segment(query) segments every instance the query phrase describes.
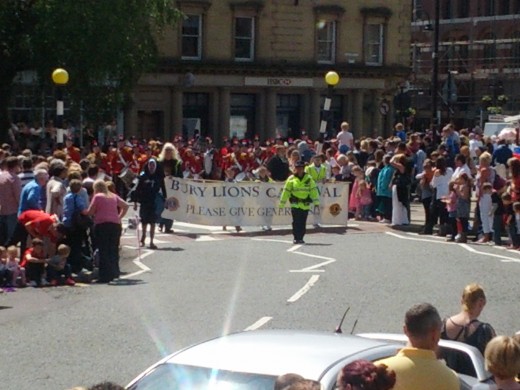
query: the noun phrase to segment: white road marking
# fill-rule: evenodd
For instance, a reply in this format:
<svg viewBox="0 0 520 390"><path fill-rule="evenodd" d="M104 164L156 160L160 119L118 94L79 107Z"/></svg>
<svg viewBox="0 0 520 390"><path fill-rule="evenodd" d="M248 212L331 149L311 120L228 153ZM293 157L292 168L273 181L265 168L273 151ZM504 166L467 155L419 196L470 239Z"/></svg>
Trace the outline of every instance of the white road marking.
<svg viewBox="0 0 520 390"><path fill-rule="evenodd" d="M290 244L292 243L292 241L284 240L273 239L257 238L252 238L252 240L259 241L274 242Z"/></svg>
<svg viewBox="0 0 520 390"><path fill-rule="evenodd" d="M305 285L291 297L286 301L289 303L293 303L300 299L304 294L308 292L313 285L319 280L319 275L313 275Z"/></svg>
<svg viewBox="0 0 520 390"><path fill-rule="evenodd" d="M516 258L509 257L497 254L495 254L484 252L479 251L466 244L461 244L460 246L469 251L473 253L482 255L492 257L498 258L502 260L502 262L513 262L520 263L520 259Z"/></svg>
<svg viewBox="0 0 520 390"><path fill-rule="evenodd" d="M325 272L325 270L321 269L316 269L337 261L335 260L337 259L331 259L324 262L311 266L298 270L290 270L289 272L293 273L297 273L316 272Z"/></svg>
<svg viewBox="0 0 520 390"><path fill-rule="evenodd" d="M222 240L220 238L216 238L212 236L208 235L200 235L202 236L198 236L195 240L197 242L205 242L214 241L218 241Z"/></svg>
<svg viewBox="0 0 520 390"><path fill-rule="evenodd" d="M464 249L473 253L485 256L499 258L503 262L511 262L520 263L520 258L514 258L497 254L479 251L467 244L458 244L458 246ZM386 232L386 234L390 235L397 238L409 240L434 243L435 244L440 244L453 245L453 242L447 242L439 241L424 239L408 237L404 236L394 233L390 232Z"/></svg>
<svg viewBox="0 0 520 390"><path fill-rule="evenodd" d="M142 259L154 253L152 250L148 251L144 250L145 253L140 254L140 255L133 260L133 262L136 266L140 268L140 270L133 273L121 276L120 279L129 279L136 276L146 272L150 272L151 270L150 268L141 262Z"/></svg>
<svg viewBox="0 0 520 390"><path fill-rule="evenodd" d="M255 323L244 329L244 331L250 331L255 330L261 327L271 320L274 317L263 317L256 321Z"/></svg>
<svg viewBox="0 0 520 390"><path fill-rule="evenodd" d="M288 248L287 252L293 252L300 248L301 246L302 248L302 244L298 244L294 245L289 249Z"/></svg>

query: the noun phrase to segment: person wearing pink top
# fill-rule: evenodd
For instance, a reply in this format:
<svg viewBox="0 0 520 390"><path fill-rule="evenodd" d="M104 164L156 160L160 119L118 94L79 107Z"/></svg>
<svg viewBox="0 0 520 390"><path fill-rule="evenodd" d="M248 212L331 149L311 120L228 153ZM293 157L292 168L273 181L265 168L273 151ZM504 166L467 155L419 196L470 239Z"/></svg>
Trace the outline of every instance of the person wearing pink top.
<svg viewBox="0 0 520 390"><path fill-rule="evenodd" d="M95 246L99 252L99 274L98 283L108 283L119 277L119 245L121 234L121 220L128 210L129 205L117 195L112 193L108 189L107 184L102 180L96 180L93 185L94 194L87 213L93 216L94 224L94 238Z"/></svg>

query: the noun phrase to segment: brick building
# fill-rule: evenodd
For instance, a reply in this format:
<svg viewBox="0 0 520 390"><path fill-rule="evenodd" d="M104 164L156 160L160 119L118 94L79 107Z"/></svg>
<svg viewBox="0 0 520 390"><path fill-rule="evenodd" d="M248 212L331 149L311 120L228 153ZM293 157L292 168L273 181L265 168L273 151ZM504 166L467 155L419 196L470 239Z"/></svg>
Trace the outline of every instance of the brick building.
<svg viewBox="0 0 520 390"><path fill-rule="evenodd" d="M331 110L333 126L337 129L340 121L349 120L355 134L382 134L390 128L393 120L392 99L399 84L409 76L409 63L411 5L405 0L199 0L177 0L177 5L186 17L160 41L162 60L157 72L142 77L132 96L133 104L125 114L125 131L143 137L156 136L168 138L181 133L188 137L199 131L201 135L213 137L218 142L225 137L249 138L258 135L262 139L275 136L298 137L303 128L314 137L318 135L324 99L328 91L323 77L328 70L335 70L340 76L340 83L335 87ZM386 105L380 106L383 101L390 101L390 112L384 116Z"/></svg>
<svg viewBox="0 0 520 390"><path fill-rule="evenodd" d="M416 110L415 127L428 127L432 117L431 94L432 70L432 51L434 37L435 2L440 1L439 56L438 88L439 94L438 106L443 124L452 119L459 127L472 127L486 120L489 114L499 113L506 114L518 114L520 109L518 92L520 85L520 0L413 0L411 53L412 59L412 73L405 91L409 96L412 104Z"/></svg>

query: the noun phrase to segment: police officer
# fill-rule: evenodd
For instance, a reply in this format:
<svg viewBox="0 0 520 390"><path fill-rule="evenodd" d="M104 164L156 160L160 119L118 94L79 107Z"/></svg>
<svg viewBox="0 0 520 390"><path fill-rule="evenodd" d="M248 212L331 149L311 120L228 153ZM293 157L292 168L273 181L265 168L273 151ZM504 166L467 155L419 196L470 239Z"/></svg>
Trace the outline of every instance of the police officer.
<svg viewBox="0 0 520 390"><path fill-rule="evenodd" d="M279 207L283 208L288 200L291 202L291 211L293 220L292 224L294 240L294 244L304 244L303 238L306 231L306 220L312 204L317 212L319 204L319 194L315 182L309 174L305 173L305 162L300 160L295 163L295 169L294 174L287 179L284 186L281 197Z"/></svg>

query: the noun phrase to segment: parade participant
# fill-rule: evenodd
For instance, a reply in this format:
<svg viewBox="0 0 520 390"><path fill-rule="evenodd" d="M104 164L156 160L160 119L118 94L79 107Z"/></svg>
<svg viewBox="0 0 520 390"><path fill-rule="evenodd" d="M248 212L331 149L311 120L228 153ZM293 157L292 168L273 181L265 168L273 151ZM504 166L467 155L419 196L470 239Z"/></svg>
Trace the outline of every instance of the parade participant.
<svg viewBox="0 0 520 390"><path fill-rule="evenodd" d="M407 311L405 317L404 332L408 338L409 342L408 346L402 349L393 357L381 360L375 363L385 365L396 374L395 390L440 390L459 390L459 380L456 373L447 367L444 363L437 359L436 354L440 337L442 322L437 309L430 304L424 303L413 306Z"/></svg>
<svg viewBox="0 0 520 390"><path fill-rule="evenodd" d="M93 185L94 191L94 196L88 210L88 214L94 216L94 229L95 245L99 251L99 276L98 283L108 283L119 277L119 245L121 233L121 220L126 213L129 207L127 203L118 196L109 192L107 185L103 180L96 180Z"/></svg>
<svg viewBox="0 0 520 390"><path fill-rule="evenodd" d="M236 178L236 171L233 167L229 167L225 172L225 182L236 183L235 176ZM237 233L238 233L243 230L242 229L241 226L237 225L235 227ZM225 232L227 230L227 226L223 225L225 226L222 227Z"/></svg>
<svg viewBox="0 0 520 390"><path fill-rule="evenodd" d="M319 194L315 182L309 175L305 173L305 162L300 161L295 164L295 173L286 180L281 196L279 207L283 208L288 200L290 200L292 217L293 220L292 225L294 239L293 244L305 244L303 239L306 232L306 223L308 214L312 203L316 214L319 209Z"/></svg>
<svg viewBox="0 0 520 390"><path fill-rule="evenodd" d="M289 164L287 160L285 154L287 149L282 145L276 145L275 147L276 155L272 156L267 165L268 170L271 172L271 176L274 181L285 181L288 177L290 173Z"/></svg>
<svg viewBox="0 0 520 390"><path fill-rule="evenodd" d="M65 150L68 156L73 161L77 163L79 163L81 159L81 153L79 148L75 147L73 143L73 139L71 137L67 137L65 141L66 148Z"/></svg>
<svg viewBox="0 0 520 390"><path fill-rule="evenodd" d="M158 200L160 193L164 187L164 175L157 168L157 162L155 158L151 158L138 178L138 183L135 191L134 206L134 210L137 210L137 203L140 203L139 213L142 229L142 236L140 240L140 245L145 246L146 233L148 224L150 227L150 240L149 249L158 249L154 243L155 229L155 225L160 215L157 210ZM166 195L163 192L163 201Z"/></svg>
<svg viewBox="0 0 520 390"><path fill-rule="evenodd" d="M158 159L158 172L164 176L162 177L174 177L181 178L183 177L182 168L182 163L177 148L171 143L165 143ZM164 233L173 233L173 220L160 217L159 224L159 228L162 232L164 227ZM161 188L165 198L167 193L165 188L164 179L161 179Z"/></svg>
<svg viewBox="0 0 520 390"><path fill-rule="evenodd" d="M322 184L326 182L328 178L327 173L327 168L324 163L325 159L325 154L315 155L312 159L312 164L305 167L305 172L310 175L317 184L322 182Z"/></svg>
<svg viewBox="0 0 520 390"><path fill-rule="evenodd" d="M92 153L87 155L87 160L89 160L92 165L97 165L100 170L109 175L110 169L109 162L106 153L102 153L99 145L96 141L92 141Z"/></svg>

